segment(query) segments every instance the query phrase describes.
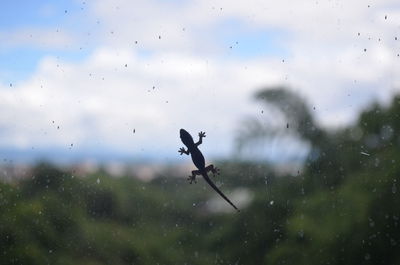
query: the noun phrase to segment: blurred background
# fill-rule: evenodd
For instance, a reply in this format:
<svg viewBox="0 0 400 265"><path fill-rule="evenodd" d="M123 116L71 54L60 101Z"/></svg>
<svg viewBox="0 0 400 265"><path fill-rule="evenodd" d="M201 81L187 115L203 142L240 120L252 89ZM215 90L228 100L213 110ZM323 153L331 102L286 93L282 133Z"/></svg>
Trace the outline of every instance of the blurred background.
<svg viewBox="0 0 400 265"><path fill-rule="evenodd" d="M202 1L198 0L146 1L111 0L75 1L17 1L5 0L0 3L0 264L400 264L400 198L399 194L400 154L400 3L394 0L374 1L355 0L345 1ZM190 186L186 178L194 168L189 156L179 156L181 127L187 129L197 142L198 132L205 131L207 135L200 147L207 161L221 169L221 175L212 180L242 211L238 214L202 180Z"/></svg>

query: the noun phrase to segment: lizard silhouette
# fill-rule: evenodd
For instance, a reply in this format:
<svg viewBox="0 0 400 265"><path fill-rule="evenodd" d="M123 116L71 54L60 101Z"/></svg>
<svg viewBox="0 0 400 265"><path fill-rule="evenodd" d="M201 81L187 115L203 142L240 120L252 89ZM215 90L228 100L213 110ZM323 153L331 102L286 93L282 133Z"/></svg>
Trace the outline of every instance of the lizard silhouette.
<svg viewBox="0 0 400 265"><path fill-rule="evenodd" d="M183 147L177 151L181 154L191 155L194 164L198 170L193 170L192 175L188 177L189 183L196 182L196 176L199 175L203 176L203 177L209 185L235 209L239 212L240 211L219 189L212 181L208 176L208 172L212 172L214 176L217 174L219 175L219 169L213 166L212 164L205 167L205 161L204 157L198 147L198 146L202 144L202 138L206 137L205 132L199 132L199 140L196 144L191 136L185 129L180 129L180 137L183 143L187 148L187 150Z"/></svg>

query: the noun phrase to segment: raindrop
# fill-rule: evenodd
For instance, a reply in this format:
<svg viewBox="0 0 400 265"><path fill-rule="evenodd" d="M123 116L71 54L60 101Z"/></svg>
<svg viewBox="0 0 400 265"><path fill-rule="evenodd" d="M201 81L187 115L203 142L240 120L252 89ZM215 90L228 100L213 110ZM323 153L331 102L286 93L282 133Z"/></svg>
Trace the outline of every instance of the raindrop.
<svg viewBox="0 0 400 265"><path fill-rule="evenodd" d="M158 39L161 39L161 36L159 34Z"/></svg>
<svg viewBox="0 0 400 265"><path fill-rule="evenodd" d="M368 51L366 50L368 49L364 48L364 52Z"/></svg>
<svg viewBox="0 0 400 265"><path fill-rule="evenodd" d="M274 203L274 201L272 199L270 202L271 207Z"/></svg>
<svg viewBox="0 0 400 265"><path fill-rule="evenodd" d="M370 254L369 253L365 254L365 258L364 256L365 260L369 260L370 258Z"/></svg>
<svg viewBox="0 0 400 265"><path fill-rule="evenodd" d="M393 189L391 189L393 194L395 194L397 192L397 188L395 183L393 183L392 188Z"/></svg>
<svg viewBox="0 0 400 265"><path fill-rule="evenodd" d="M100 184L100 179L98 177L96 182L98 183L96 184Z"/></svg>
<svg viewBox="0 0 400 265"><path fill-rule="evenodd" d="M387 19L387 15L385 15L385 21Z"/></svg>
<svg viewBox="0 0 400 265"><path fill-rule="evenodd" d="M125 67L127 67L127 64L125 64Z"/></svg>
<svg viewBox="0 0 400 265"><path fill-rule="evenodd" d="M133 129L133 133L135 133L135 129Z"/></svg>
<svg viewBox="0 0 400 265"><path fill-rule="evenodd" d="M12 87L12 83L10 83L9 86Z"/></svg>

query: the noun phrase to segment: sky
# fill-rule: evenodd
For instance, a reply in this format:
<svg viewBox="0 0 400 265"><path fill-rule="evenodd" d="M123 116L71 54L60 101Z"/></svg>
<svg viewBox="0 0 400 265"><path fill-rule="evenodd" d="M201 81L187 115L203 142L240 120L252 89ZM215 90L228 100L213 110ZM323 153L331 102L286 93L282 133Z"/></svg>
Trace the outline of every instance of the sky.
<svg viewBox="0 0 400 265"><path fill-rule="evenodd" d="M245 117L263 118L265 106L254 100L253 95L262 88L285 86L300 94L312 106L318 123L326 127L342 127L354 122L359 112L374 101L387 103L393 95L400 92L400 3L396 0L367 1L363 0L291 1L250 0L246 1L172 0L133 1L129 0L52 1L2 0L0 11L0 156L2 160L44 156L57 157L122 157L132 160L151 158L167 162L179 159L178 149L182 146L179 137L179 128L185 128L196 138L199 131L207 131L202 150L211 157L228 157L234 153L234 140ZM266 146L269 156L290 156L299 151L299 145L274 142Z"/></svg>

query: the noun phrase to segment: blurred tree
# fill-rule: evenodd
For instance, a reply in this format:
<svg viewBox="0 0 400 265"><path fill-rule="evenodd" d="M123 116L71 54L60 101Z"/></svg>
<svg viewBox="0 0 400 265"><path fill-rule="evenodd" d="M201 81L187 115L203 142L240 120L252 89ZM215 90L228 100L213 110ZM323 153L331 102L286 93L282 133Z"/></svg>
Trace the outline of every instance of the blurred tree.
<svg viewBox="0 0 400 265"><path fill-rule="evenodd" d="M269 136L282 130L310 143L312 150L304 165L304 169L295 176L277 176L269 165L256 160L245 162L234 160L221 163L226 183L217 179L218 185L225 185L224 190L244 189L252 195L248 205L243 207L240 214L211 210L213 192L201 182L196 185L188 185L185 179L164 176L146 183L131 177L112 178L102 171L85 177L77 177L44 163L37 165L31 178L9 183L0 183L0 264L207 264L398 264L400 260L400 199L398 179L400 174L400 96L395 97L389 106L374 104L361 114L356 124L333 131L327 131L316 124L306 103L292 92L273 89L259 93L258 97L279 110L290 126L267 128L264 123L249 121L253 125L243 132L243 145L247 142L267 141Z"/></svg>

